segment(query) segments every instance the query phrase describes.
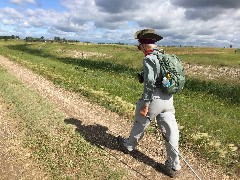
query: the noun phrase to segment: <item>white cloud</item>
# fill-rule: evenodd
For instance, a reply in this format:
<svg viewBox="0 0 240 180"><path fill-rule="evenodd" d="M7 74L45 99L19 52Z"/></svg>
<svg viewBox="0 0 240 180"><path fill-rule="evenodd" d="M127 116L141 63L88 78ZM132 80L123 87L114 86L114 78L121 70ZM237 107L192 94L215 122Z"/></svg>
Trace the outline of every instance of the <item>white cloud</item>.
<svg viewBox="0 0 240 180"><path fill-rule="evenodd" d="M2 22L4 25L14 25L15 23L15 21L11 19L3 19Z"/></svg>
<svg viewBox="0 0 240 180"><path fill-rule="evenodd" d="M221 47L226 46L231 42L235 46L240 46L239 42L240 16L240 4L230 0L228 6L224 6L225 1L221 0L219 2L214 0L198 0L194 1L186 0L172 0L152 1L150 4L148 0L134 0L130 1L126 0L119 1L115 0L60 0L62 6L65 7L64 11L60 11L54 10L54 7L48 9L38 8L21 8L15 9L11 7L7 7L0 9L0 28L1 24L15 27L16 29L23 28L35 29L35 31L26 30L27 34L31 33L37 34L38 29L45 29L46 36L53 37L57 34L63 36L84 39L95 42L98 41L124 42L129 43L129 39L132 38L136 30L143 28L153 28L165 38L159 44L194 45L208 44ZM26 3L36 4L36 0L12 0L11 2L17 4L28 4Z"/></svg>
<svg viewBox="0 0 240 180"><path fill-rule="evenodd" d="M19 5L23 5L27 3L34 4L36 4L36 1L34 0L10 0L11 3Z"/></svg>
<svg viewBox="0 0 240 180"><path fill-rule="evenodd" d="M2 15L11 17L12 18L17 18L15 19L20 18L24 18L24 14L22 14L22 13L17 11L16 9L7 7L6 8L2 8L1 11Z"/></svg>
<svg viewBox="0 0 240 180"><path fill-rule="evenodd" d="M50 10L38 9L33 9L35 10L29 9L28 8L25 14L26 18L26 19L30 25L38 27L45 26L49 26L56 25L62 22L58 22L59 20L64 19L64 14L62 14L58 12Z"/></svg>

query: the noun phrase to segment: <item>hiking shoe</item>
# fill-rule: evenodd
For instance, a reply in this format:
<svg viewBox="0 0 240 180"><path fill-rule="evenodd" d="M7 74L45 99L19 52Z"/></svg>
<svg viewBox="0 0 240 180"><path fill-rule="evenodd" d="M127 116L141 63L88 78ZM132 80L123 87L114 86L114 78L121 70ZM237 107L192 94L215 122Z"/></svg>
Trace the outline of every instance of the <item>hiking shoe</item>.
<svg viewBox="0 0 240 180"><path fill-rule="evenodd" d="M177 170L171 168L170 166L162 164L158 164L157 167L158 170L160 171L164 174L172 178L174 178L177 174Z"/></svg>
<svg viewBox="0 0 240 180"><path fill-rule="evenodd" d="M125 154L129 154L133 151L129 151L124 145L124 138L120 136L118 136L117 139L117 141L120 147L120 150Z"/></svg>

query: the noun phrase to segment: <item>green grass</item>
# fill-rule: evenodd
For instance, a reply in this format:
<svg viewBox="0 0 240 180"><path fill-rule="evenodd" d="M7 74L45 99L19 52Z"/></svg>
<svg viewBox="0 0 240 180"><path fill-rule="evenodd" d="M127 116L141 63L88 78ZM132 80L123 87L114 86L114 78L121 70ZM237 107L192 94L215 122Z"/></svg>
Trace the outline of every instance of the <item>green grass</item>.
<svg viewBox="0 0 240 180"><path fill-rule="evenodd" d="M108 159L109 154L104 151L94 144L89 143L92 141L87 140L83 131L89 127L81 125L81 121L72 119L66 119L64 115L60 112L50 103L35 92L25 87L17 80L0 67L0 96L4 99L4 103L8 105L9 114L13 117L18 119L19 124L25 132L25 139L23 139L24 147L31 150L35 159L45 167L43 171L47 171L50 175L52 179L121 179L124 175L124 171L120 168L115 171L115 162ZM82 128L81 131L76 131L67 123L74 124L78 123L78 128Z"/></svg>
<svg viewBox="0 0 240 180"><path fill-rule="evenodd" d="M211 143L220 142L221 145L215 149L216 152L221 153L219 150L224 150L229 153L228 144L235 144L235 146L239 144L239 140L240 134L239 130L240 126L239 127L240 108L234 104L230 104L223 101L215 96L198 92L192 92L188 90L185 90L184 93L178 95L178 96L175 100L177 116L179 119L180 124L184 126L182 133L182 141L187 142L185 138L190 139L192 138L191 142L201 133L207 133L206 139L209 141L207 144L198 144L197 148L203 148L205 153L209 153L208 150L211 150ZM239 158L239 154L231 152L228 156L234 155L236 159ZM227 160L231 161L231 158L228 157ZM216 159L217 161L221 161L221 159Z"/></svg>
<svg viewBox="0 0 240 180"><path fill-rule="evenodd" d="M199 64L204 65L211 65L217 67L225 66L234 67L240 67L240 54L238 53L235 54L235 49L225 48L216 48L196 47L193 48L191 47L171 48L169 47L165 49L167 53L172 53L177 55L187 63Z"/></svg>
<svg viewBox="0 0 240 180"><path fill-rule="evenodd" d="M141 68L141 63L142 55L137 52L135 47L128 46L98 45L77 45L33 43L34 44L16 43L9 44L0 46L1 54L5 55L53 81L56 84L68 89L79 93L115 112L133 119L134 105L136 100L141 96L142 90L142 85L137 82L136 74ZM228 85L218 81L205 81L201 79L194 79L188 76L184 91L181 94L175 95L175 104L178 122L184 127L181 132L181 144L192 149L196 152L200 152L202 156L210 160L227 168L229 172L239 169L239 162L236 160L240 159L239 151L232 151L232 144L235 148L240 145L240 124L239 120L240 114L240 84L232 85ZM190 61L195 63L204 64L213 64L213 66L220 66L225 65L230 66L239 67L237 55L233 54L231 49L201 48L166 48L167 52L176 52L186 62ZM65 53L59 54L58 49L71 50L75 50L87 52L98 52L112 55L112 58L90 57L86 59L67 57Z"/></svg>

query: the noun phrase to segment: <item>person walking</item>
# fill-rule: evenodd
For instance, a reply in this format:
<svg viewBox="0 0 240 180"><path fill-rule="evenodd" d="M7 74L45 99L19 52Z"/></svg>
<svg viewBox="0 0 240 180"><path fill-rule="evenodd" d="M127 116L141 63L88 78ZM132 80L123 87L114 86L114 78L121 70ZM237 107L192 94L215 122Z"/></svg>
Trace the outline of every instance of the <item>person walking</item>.
<svg viewBox="0 0 240 180"><path fill-rule="evenodd" d="M158 63L157 54L162 52L158 49L156 47L155 43L164 38L157 34L154 29L143 29L135 33L135 39L138 39L138 49L144 53L145 57L143 60L143 70L139 77L140 81L144 83L144 88L142 96L136 103L136 107L134 121L132 129L128 138L118 137L118 142L122 148L125 153L133 153L137 146L139 142L144 136L144 132L150 123L149 117L151 119L156 118L158 125L165 136L173 146L166 142L165 143L167 155L167 158L164 164L158 166L159 170L163 172L170 177L174 177L181 168L178 153L174 150L178 151L179 131L175 116L175 109L173 103L173 94L166 94L161 91L161 83L163 77L159 77L158 70L160 64Z"/></svg>

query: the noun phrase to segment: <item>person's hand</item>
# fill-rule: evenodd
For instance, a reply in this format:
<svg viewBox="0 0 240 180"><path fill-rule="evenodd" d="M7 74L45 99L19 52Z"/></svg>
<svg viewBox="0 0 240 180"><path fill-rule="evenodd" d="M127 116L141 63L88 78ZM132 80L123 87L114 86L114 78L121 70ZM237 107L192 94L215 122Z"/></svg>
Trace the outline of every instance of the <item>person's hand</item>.
<svg viewBox="0 0 240 180"><path fill-rule="evenodd" d="M144 106L140 112L141 115L145 117L146 117L146 116L148 112L148 106Z"/></svg>

